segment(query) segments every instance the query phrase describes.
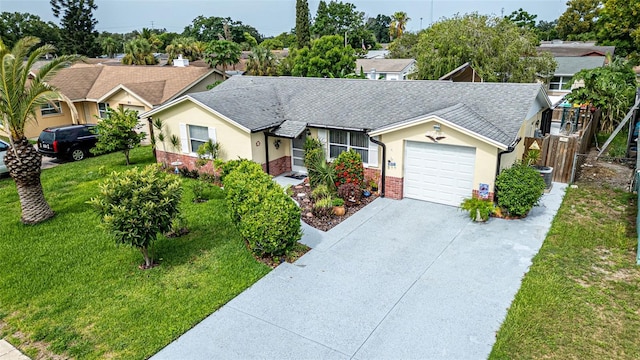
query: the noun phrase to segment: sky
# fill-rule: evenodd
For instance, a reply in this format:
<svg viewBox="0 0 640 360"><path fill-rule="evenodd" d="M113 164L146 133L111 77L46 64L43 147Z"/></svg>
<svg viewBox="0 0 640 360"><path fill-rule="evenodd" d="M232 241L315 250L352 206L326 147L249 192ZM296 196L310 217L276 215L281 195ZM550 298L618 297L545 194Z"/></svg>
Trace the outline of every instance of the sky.
<svg viewBox="0 0 640 360"><path fill-rule="evenodd" d="M254 27L265 36L275 36L281 33L290 31L295 25L295 0L94 0L99 7L93 14L98 21L97 30L119 33L124 33L145 28L164 28L168 31L180 33L199 15L208 16L228 17ZM355 5L357 10L364 12L367 17L376 17L379 13L391 16L394 12L405 11L411 19L406 26L408 31L418 31L443 18L448 18L457 13L461 14L474 12L490 15L507 15L521 8L530 13L538 15L537 20L551 21L557 19L566 9L566 0L490 1L447 0L353 0L347 1ZM0 0L0 12L26 12L40 16L44 20L59 24L59 20L53 17L49 0ZM311 16L315 15L320 0L308 0Z"/></svg>

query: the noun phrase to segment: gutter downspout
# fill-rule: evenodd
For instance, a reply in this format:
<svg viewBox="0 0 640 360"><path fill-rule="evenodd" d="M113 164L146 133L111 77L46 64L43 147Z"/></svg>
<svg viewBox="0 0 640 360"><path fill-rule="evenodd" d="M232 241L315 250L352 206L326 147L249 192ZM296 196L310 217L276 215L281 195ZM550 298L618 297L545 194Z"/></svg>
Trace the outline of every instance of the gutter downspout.
<svg viewBox="0 0 640 360"><path fill-rule="evenodd" d="M270 175L269 158L269 152L268 147L269 149L268 137L268 133L266 132L264 132L265 142L265 147L266 165L266 171L267 175Z"/></svg>
<svg viewBox="0 0 640 360"><path fill-rule="evenodd" d="M386 174L386 144L373 138L374 137L369 137L369 140L375 144L376 144L382 147L382 156L381 177L381 188L380 197L384 198L385 196Z"/></svg>
<svg viewBox="0 0 640 360"><path fill-rule="evenodd" d="M496 171L496 177L499 175L500 171L501 160L503 155L508 153L512 153L515 149L516 145L521 141L521 137L518 137L509 145L507 149L498 153L498 157ZM495 184L494 186L494 202L497 202L497 193L495 190Z"/></svg>

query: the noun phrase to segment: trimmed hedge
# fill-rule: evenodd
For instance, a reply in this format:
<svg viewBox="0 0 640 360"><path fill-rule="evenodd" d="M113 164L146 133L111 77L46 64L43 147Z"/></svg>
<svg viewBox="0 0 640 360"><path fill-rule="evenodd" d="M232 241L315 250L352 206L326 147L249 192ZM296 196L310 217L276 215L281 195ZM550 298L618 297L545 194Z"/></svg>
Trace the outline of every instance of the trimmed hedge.
<svg viewBox="0 0 640 360"><path fill-rule="evenodd" d="M498 206L505 210L510 216L525 216L538 202L543 193L546 186L544 181L537 170L531 167L521 163L517 163L510 168L504 170L496 177L496 191L498 199Z"/></svg>
<svg viewBox="0 0 640 360"><path fill-rule="evenodd" d="M271 255L276 256L283 255L293 248L302 235L300 220L300 209L278 184L272 181L271 177L265 173L260 165L248 160L240 160L230 166L231 170L225 174L224 181L227 202L233 219L252 252L257 256Z"/></svg>

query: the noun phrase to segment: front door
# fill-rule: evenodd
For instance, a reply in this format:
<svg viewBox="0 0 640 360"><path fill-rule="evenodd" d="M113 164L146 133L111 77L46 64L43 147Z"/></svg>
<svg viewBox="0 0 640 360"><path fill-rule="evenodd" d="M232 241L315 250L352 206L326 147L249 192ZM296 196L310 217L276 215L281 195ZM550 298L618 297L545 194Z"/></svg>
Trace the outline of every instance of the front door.
<svg viewBox="0 0 640 360"><path fill-rule="evenodd" d="M304 146L306 139L306 133L304 132L296 138L292 139L292 171L297 172L301 172L306 173L307 170L304 165Z"/></svg>

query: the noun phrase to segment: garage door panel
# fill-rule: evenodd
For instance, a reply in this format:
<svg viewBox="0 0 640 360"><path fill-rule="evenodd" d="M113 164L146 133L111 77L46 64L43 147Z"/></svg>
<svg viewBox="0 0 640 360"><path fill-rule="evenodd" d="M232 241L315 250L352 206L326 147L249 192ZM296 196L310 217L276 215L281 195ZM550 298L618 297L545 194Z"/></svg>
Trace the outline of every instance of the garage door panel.
<svg viewBox="0 0 640 360"><path fill-rule="evenodd" d="M450 205L458 206L464 198L469 196L473 188L473 181L475 169L475 148L428 143L412 142L408 141L405 146L405 167L404 196L408 197Z"/></svg>

